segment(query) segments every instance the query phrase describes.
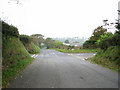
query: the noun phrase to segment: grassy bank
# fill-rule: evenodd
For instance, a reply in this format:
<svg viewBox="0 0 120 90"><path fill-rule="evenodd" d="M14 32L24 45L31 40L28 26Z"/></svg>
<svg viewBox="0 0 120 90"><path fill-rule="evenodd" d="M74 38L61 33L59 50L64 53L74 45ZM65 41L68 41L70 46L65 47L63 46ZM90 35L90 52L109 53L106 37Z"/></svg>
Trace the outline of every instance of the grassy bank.
<svg viewBox="0 0 120 90"><path fill-rule="evenodd" d="M87 59L93 63L100 65L104 67L106 67L117 72L119 71L119 68L118 68L120 64L120 47L115 46L111 46L113 47L110 47L105 51L102 50L97 53L96 56L90 59Z"/></svg>
<svg viewBox="0 0 120 90"><path fill-rule="evenodd" d="M29 53L33 54L40 53L40 51L41 49L36 45L32 42L27 44L26 43L25 47Z"/></svg>
<svg viewBox="0 0 120 90"><path fill-rule="evenodd" d="M56 49L54 50L66 53L94 53L98 51L97 49L77 49L73 50L61 49Z"/></svg>
<svg viewBox="0 0 120 90"><path fill-rule="evenodd" d="M36 37L32 37L27 35L20 35L20 40L23 44L28 52L32 54L35 54L40 52L39 44L38 43L38 39Z"/></svg>
<svg viewBox="0 0 120 90"><path fill-rule="evenodd" d="M2 81L2 86L3 88L7 88L9 84L13 79L14 81L14 78L18 75L21 70L22 70L30 64L31 64L31 63L33 60L33 58L29 57L27 59L23 60L21 60L12 65L11 67L6 70L3 70L2 77L3 78Z"/></svg>
<svg viewBox="0 0 120 90"><path fill-rule="evenodd" d="M31 58L28 52L25 48L23 44L20 42L19 38L15 38L17 37L3 35L3 38L2 49L3 47L2 52L3 52L2 55L2 87L7 87L12 80L17 76L19 72L32 62L33 58Z"/></svg>

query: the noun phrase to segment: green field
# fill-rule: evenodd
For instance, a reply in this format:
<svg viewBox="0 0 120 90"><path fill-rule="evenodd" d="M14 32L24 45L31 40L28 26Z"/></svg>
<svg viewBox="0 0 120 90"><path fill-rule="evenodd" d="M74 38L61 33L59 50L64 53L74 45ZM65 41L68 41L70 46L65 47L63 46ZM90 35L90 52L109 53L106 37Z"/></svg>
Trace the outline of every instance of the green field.
<svg viewBox="0 0 120 90"><path fill-rule="evenodd" d="M98 49L77 49L73 50L61 49L56 49L54 50L66 53L94 53L98 51Z"/></svg>

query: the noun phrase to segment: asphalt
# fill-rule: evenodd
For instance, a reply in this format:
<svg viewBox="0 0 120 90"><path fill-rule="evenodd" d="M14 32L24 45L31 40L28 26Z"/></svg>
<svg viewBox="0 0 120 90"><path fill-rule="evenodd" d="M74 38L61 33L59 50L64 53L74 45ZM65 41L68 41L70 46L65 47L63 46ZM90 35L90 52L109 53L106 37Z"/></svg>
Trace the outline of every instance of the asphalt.
<svg viewBox="0 0 120 90"><path fill-rule="evenodd" d="M85 58L93 57L95 54L96 53L91 53L87 54L83 53L71 54L59 52L54 50L50 50L42 49L40 54L36 55L34 55L35 60L24 70L20 73L16 79L10 83L9 88L118 88L118 73L115 72L107 68L102 67L96 64L93 64L88 61L85 60Z"/></svg>

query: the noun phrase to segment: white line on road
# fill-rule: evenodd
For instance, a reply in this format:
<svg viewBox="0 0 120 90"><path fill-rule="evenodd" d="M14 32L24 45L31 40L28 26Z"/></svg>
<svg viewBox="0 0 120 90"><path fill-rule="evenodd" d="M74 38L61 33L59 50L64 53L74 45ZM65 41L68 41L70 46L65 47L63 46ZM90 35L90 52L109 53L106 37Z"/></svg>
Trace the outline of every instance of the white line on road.
<svg viewBox="0 0 120 90"><path fill-rule="evenodd" d="M32 55L31 57L35 58L39 55L34 55L36 54Z"/></svg>

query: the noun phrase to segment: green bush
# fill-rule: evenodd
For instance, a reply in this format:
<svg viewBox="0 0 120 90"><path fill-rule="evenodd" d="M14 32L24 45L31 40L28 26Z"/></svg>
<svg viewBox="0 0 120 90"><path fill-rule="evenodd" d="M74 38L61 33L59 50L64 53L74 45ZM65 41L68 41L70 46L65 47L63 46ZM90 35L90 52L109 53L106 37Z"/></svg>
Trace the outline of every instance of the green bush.
<svg viewBox="0 0 120 90"><path fill-rule="evenodd" d="M109 47L112 46L120 46L120 32L118 31L116 31L114 35L110 32L106 33L105 35L101 35L101 37L98 41L97 39L97 46L102 49L105 50Z"/></svg>
<svg viewBox="0 0 120 90"><path fill-rule="evenodd" d="M86 49L86 48L91 49L97 48L96 43L96 41L88 40L83 43L83 48Z"/></svg>
<svg viewBox="0 0 120 90"><path fill-rule="evenodd" d="M30 36L26 35L20 35L20 39L24 45L27 43L31 43L32 39Z"/></svg>
<svg viewBox="0 0 120 90"><path fill-rule="evenodd" d="M116 27L120 32L120 22Z"/></svg>
<svg viewBox="0 0 120 90"><path fill-rule="evenodd" d="M11 25L8 24L3 21L2 22L2 34L9 36L19 37L19 33L18 30L15 26Z"/></svg>
<svg viewBox="0 0 120 90"><path fill-rule="evenodd" d="M112 46L120 46L120 31L116 31L115 34L108 40L110 41Z"/></svg>
<svg viewBox="0 0 120 90"><path fill-rule="evenodd" d="M110 32L108 32L104 35L101 35L100 39L98 40L97 41L97 46L102 49L106 50L109 46L111 46L110 38L114 35Z"/></svg>

